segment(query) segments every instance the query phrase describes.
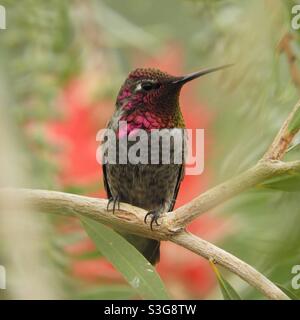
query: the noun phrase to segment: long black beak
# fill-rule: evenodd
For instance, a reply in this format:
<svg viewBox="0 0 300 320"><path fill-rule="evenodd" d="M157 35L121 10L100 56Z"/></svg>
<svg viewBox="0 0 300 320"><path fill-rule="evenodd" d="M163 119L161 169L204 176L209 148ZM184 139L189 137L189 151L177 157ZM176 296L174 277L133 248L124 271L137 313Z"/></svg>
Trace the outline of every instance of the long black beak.
<svg viewBox="0 0 300 320"><path fill-rule="evenodd" d="M171 83L176 84L185 84L185 83L200 77L207 74L223 69L229 67L233 65L234 64L230 64L226 65L220 66L219 67L203 69L203 70L193 73L189 74L185 76L179 77Z"/></svg>

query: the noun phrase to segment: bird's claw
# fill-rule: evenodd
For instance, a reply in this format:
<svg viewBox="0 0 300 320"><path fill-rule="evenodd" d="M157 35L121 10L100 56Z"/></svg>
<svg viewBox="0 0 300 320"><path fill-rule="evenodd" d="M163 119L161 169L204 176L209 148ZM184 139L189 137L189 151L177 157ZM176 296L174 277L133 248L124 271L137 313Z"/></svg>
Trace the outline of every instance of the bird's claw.
<svg viewBox="0 0 300 320"><path fill-rule="evenodd" d="M158 223L158 219L160 216L160 212L158 211L152 210L154 211L150 211L145 215L144 222L145 223L147 224L147 220L148 216L151 216L150 227L153 232L153 225L154 221L157 226L161 225Z"/></svg>
<svg viewBox="0 0 300 320"><path fill-rule="evenodd" d="M109 208L111 203L113 203L113 207L112 210L114 215L116 207L116 204L119 211L120 209L120 200L119 196L115 196L117 197L113 197L109 198L107 205L107 211L111 210Z"/></svg>

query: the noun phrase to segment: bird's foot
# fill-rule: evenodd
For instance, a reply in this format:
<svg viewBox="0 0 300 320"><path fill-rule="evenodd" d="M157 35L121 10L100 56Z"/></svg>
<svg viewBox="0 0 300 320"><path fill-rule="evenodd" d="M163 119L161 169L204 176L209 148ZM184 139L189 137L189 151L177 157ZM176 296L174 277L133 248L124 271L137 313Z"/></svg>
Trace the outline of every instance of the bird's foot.
<svg viewBox="0 0 300 320"><path fill-rule="evenodd" d="M160 211L158 210L154 210L150 211L145 215L144 222L145 223L147 224L147 219L150 215L151 218L150 225L151 230L153 231L153 225L154 221L157 226L161 225L158 223L158 219L160 216Z"/></svg>
<svg viewBox="0 0 300 320"><path fill-rule="evenodd" d="M114 215L116 207L116 205L119 211L120 209L120 200L119 196L115 196L117 197L113 197L109 198L107 205L107 211L111 210L110 209L111 202L113 205L112 210Z"/></svg>

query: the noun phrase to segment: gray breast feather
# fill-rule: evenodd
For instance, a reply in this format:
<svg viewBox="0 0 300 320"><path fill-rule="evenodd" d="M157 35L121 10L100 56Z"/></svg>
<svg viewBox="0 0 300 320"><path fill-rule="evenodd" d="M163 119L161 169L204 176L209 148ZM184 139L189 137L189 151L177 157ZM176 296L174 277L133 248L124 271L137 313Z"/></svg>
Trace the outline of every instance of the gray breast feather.
<svg viewBox="0 0 300 320"><path fill-rule="evenodd" d="M152 151L150 137L146 145L141 145L141 148L148 149L148 162L151 158L149 155L153 152L155 158L159 159L157 164L136 163L120 164L118 160L119 153L123 153L129 151L137 142L129 140L127 146L117 145L122 147L117 152L117 164L106 163L107 182L113 197L119 196L120 201L129 203L133 205L141 207L147 210L154 210L158 208L164 207L164 211L168 211L175 199L182 177L182 168L184 160L185 142L181 139L181 148L177 144L178 140L174 139L170 141L169 150L165 151L165 146L160 139L159 144ZM165 163L163 157L165 153L170 153L170 163ZM170 132L166 131L163 134L163 138L167 138ZM174 162L175 157L181 159L180 163Z"/></svg>

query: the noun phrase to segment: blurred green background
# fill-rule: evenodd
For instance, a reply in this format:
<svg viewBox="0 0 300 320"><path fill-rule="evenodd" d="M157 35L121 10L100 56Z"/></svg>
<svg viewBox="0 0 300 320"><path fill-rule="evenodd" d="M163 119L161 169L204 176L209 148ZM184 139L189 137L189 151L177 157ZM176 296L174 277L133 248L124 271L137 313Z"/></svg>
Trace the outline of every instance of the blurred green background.
<svg viewBox="0 0 300 320"><path fill-rule="evenodd" d="M100 197L104 197L100 166L96 162L96 132L103 128L113 111L116 95L127 74L136 67L156 67L175 75L195 71L205 67L234 63L234 68L205 77L183 90L181 102L188 128L206 128L205 173L198 177L186 177L180 192L177 206L187 202L207 188L240 172L254 164L262 155L299 97L299 87L293 76L299 67L300 49L299 33L291 29L291 7L298 1L262 0L166 0L162 1L114 0L34 0L12 1L7 0L0 3L6 8L7 30L0 30L0 144L1 186L22 186L64 191ZM135 297L130 288L108 262L98 254L76 220L50 216L28 209L21 212L0 213L0 264L7 268L7 290L0 290L0 298L85 298L102 299ZM223 206L204 215L191 225L190 230L200 236L217 244L255 267L273 281L290 288L293 266L300 263L300 227L299 184L291 186L258 187L237 197ZM164 244L158 270L172 298L220 299L221 295L214 274L205 260L171 244ZM224 275L244 299L261 299L261 295L236 277L222 269ZM287 154L287 159L300 159L300 148L296 147ZM288 43L283 47L281 41L290 34ZM291 65L287 56L291 51L294 57ZM300 290L293 290L300 298Z"/></svg>

